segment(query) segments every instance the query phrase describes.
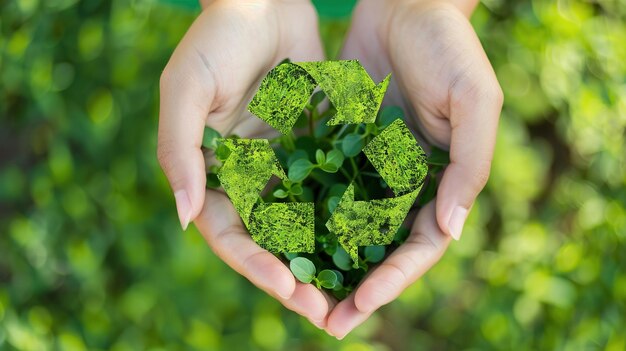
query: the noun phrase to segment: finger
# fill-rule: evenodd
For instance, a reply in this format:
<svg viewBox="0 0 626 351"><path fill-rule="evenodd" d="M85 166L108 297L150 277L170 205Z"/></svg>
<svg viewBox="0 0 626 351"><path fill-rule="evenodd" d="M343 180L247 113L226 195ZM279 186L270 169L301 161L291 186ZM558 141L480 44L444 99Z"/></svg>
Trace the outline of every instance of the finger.
<svg viewBox="0 0 626 351"><path fill-rule="evenodd" d="M296 286L293 295L288 299L278 299L282 304L289 309L299 314L307 317L311 323L315 325L319 328L324 328L326 325L326 317L333 306L323 293L311 284L307 284L296 282Z"/></svg>
<svg viewBox="0 0 626 351"><path fill-rule="evenodd" d="M198 215L202 208L206 183L204 158L201 149L202 140L206 118L210 110L214 95L210 76L201 85L184 62L186 59L175 54L161 76L160 89L160 110L157 153L159 162L167 178L174 193L180 222L183 229Z"/></svg>
<svg viewBox="0 0 626 351"><path fill-rule="evenodd" d="M445 171L437 194L437 220L441 229L456 240L460 239L464 223L476 198L485 185L489 177L499 117L501 111L503 99L502 91L484 52L481 48L475 55L475 64L460 78L453 85L449 93L451 135L450 152L450 164Z"/></svg>
<svg viewBox="0 0 626 351"><path fill-rule="evenodd" d="M326 326L326 332L340 340L344 338L348 333L368 319L373 312L363 312L358 309L355 304L355 293L352 293L342 301L339 302L332 310L328 318Z"/></svg>
<svg viewBox="0 0 626 351"><path fill-rule="evenodd" d="M431 202L420 211L414 223L411 234L405 242L377 267L366 278L357 289L355 295L355 305L358 310L364 313L369 313L394 300L410 285L427 272L441 258L449 243L450 237L441 231L435 219L435 203Z"/></svg>
<svg viewBox="0 0 626 351"><path fill-rule="evenodd" d="M207 190L205 205L200 216L196 220L196 225L215 254L236 271L256 285L273 296L288 299L293 295L296 285L295 279L289 270L280 260L270 253L257 245L246 231L236 211L226 196L215 191Z"/></svg>
<svg viewBox="0 0 626 351"><path fill-rule="evenodd" d="M257 245L246 231L239 217L232 204L225 195L209 189L206 193L205 205L200 216L196 220L196 224L209 245L218 256L231 267L261 289L277 299L288 308L304 316L319 327L324 327L326 316L331 306L323 294L312 285L297 283L291 271L275 256Z"/></svg>

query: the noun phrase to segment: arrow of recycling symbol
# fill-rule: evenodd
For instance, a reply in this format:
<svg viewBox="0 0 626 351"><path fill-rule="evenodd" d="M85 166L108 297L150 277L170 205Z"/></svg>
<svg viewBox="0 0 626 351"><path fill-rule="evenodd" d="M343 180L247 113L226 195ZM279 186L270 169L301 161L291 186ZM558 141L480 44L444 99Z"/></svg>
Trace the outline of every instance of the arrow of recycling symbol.
<svg viewBox="0 0 626 351"><path fill-rule="evenodd" d="M267 139L220 139L223 144L230 149L230 153L217 175L224 189L251 235L254 241L271 252L313 252L315 243L314 228L314 204L305 202L293 203L265 203L261 201L260 193L274 174L281 179L288 179Z"/></svg>
<svg viewBox="0 0 626 351"><path fill-rule="evenodd" d="M397 197L366 201L354 201L354 182L347 188L335 210L326 224L329 231L336 234L340 244L353 260L355 268L358 267L358 246L383 245L390 244L397 231L408 213L420 190L427 172L424 152L402 120L398 118L367 144L363 151L374 167Z"/></svg>
<svg viewBox="0 0 626 351"><path fill-rule="evenodd" d="M271 70L262 82L259 90L249 105L249 111L265 121L271 126L284 134L289 133L304 108L317 85L324 91L337 110L337 114L328 121L327 125L373 123L389 83L390 74L377 86L357 60L343 60L341 61L331 61L284 63Z"/></svg>
<svg viewBox="0 0 626 351"><path fill-rule="evenodd" d="M326 225L329 230L336 235L340 244L357 264L359 246L389 244L415 200L427 172L424 153L402 120L396 120L371 141L363 150L367 157L397 197L367 201L354 201L354 184L350 184ZM327 125L373 123L387 88L390 75L377 86L357 60L335 61L282 63L268 73L247 109L283 134L289 133L318 84L338 111L329 121ZM315 240L314 229L314 203L263 203L259 195L273 174L282 179L287 179L267 139L223 139L223 143L232 151L217 174L224 189L256 242L270 252L313 252Z"/></svg>

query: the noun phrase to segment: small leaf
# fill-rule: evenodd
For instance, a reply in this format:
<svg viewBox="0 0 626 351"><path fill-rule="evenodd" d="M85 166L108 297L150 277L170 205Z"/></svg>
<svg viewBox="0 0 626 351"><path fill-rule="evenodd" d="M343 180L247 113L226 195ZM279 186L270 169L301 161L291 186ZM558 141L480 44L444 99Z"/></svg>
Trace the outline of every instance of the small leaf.
<svg viewBox="0 0 626 351"><path fill-rule="evenodd" d="M290 193L294 195L300 195L303 193L303 189L301 185L299 184L293 184L290 189Z"/></svg>
<svg viewBox="0 0 626 351"><path fill-rule="evenodd" d="M216 150L215 155L218 160L223 162L228 158L231 153L231 151L227 146L220 142Z"/></svg>
<svg viewBox="0 0 626 351"><path fill-rule="evenodd" d="M295 258L299 257L297 253L284 253L285 258L291 261L292 260Z"/></svg>
<svg viewBox="0 0 626 351"><path fill-rule="evenodd" d="M365 259L369 262L372 263L376 263L380 261L384 258L385 254L385 247L383 246L367 246L364 250Z"/></svg>
<svg viewBox="0 0 626 351"><path fill-rule="evenodd" d="M297 149L289 156L287 162L287 166L289 167L296 161L300 159L307 159L308 157L308 155L306 151L301 149Z"/></svg>
<svg viewBox="0 0 626 351"><path fill-rule="evenodd" d="M336 196L340 197L343 195L347 188L347 185L339 183L332 185L332 186L329 191L328 196Z"/></svg>
<svg viewBox="0 0 626 351"><path fill-rule="evenodd" d="M360 153L364 146L364 141L362 136L357 134L348 134L344 139L342 143L342 151L346 157L354 157Z"/></svg>
<svg viewBox="0 0 626 351"><path fill-rule="evenodd" d="M315 277L316 269L315 265L308 259L304 257L296 257L290 261L290 269L296 278L303 283L310 283L313 279Z"/></svg>
<svg viewBox="0 0 626 351"><path fill-rule="evenodd" d="M339 286L343 285L344 281L344 279L343 275L340 271L336 270L332 270L337 276L337 285Z"/></svg>
<svg viewBox="0 0 626 351"><path fill-rule="evenodd" d="M389 125L397 119L403 119L404 115L403 111L400 107L396 106L386 106L380 110L378 118L378 123L381 127L385 127Z"/></svg>
<svg viewBox="0 0 626 351"><path fill-rule="evenodd" d="M326 163L330 163L333 164L338 168L342 166L344 160L344 156L342 152L338 149L334 149L327 153L326 158Z"/></svg>
<svg viewBox="0 0 626 351"><path fill-rule="evenodd" d="M308 118L307 114L303 111L302 111L295 123L293 127L294 128L302 128L306 127L308 122Z"/></svg>
<svg viewBox="0 0 626 351"><path fill-rule="evenodd" d="M218 132L214 129L210 127L205 127L203 138L202 146L206 147L206 148L214 150L218 147L218 139L222 138L222 137L219 132Z"/></svg>
<svg viewBox="0 0 626 351"><path fill-rule="evenodd" d="M338 247L335 253L332 257L333 262L336 266L342 270L347 271L351 270L352 268L352 260L348 254L343 248L339 247Z"/></svg>
<svg viewBox="0 0 626 351"><path fill-rule="evenodd" d="M212 188L219 188L221 185L219 179L215 173L208 173L207 176L207 181L206 183L207 187Z"/></svg>
<svg viewBox="0 0 626 351"><path fill-rule="evenodd" d="M427 163L431 165L435 165L444 166L450 163L449 152L445 150L436 147L432 147L431 153L428 157L427 159Z"/></svg>
<svg viewBox="0 0 626 351"><path fill-rule="evenodd" d="M319 284L323 287L327 289L332 289L336 286L338 279L338 278L335 272L331 270L325 269L320 272L317 277Z"/></svg>
<svg viewBox="0 0 626 351"><path fill-rule="evenodd" d="M314 166L308 159L298 159L289 167L288 172L288 176L291 181L296 182L300 182L306 178L310 173Z"/></svg>
<svg viewBox="0 0 626 351"><path fill-rule="evenodd" d="M326 162L326 158L325 154L322 149L317 149L315 155L316 161L318 165L322 165Z"/></svg>
<svg viewBox="0 0 626 351"><path fill-rule="evenodd" d="M335 173L338 171L338 167L334 164L330 163L324 163L320 168L324 171L328 173Z"/></svg>
<svg viewBox="0 0 626 351"><path fill-rule="evenodd" d="M338 204L341 199L339 196L331 196L328 200L328 208L330 213L334 212Z"/></svg>
<svg viewBox="0 0 626 351"><path fill-rule="evenodd" d="M321 103L327 95L321 90L316 92L311 96L310 103L313 107L315 107Z"/></svg>
<svg viewBox="0 0 626 351"><path fill-rule="evenodd" d="M281 189L278 189L274 191L273 194L276 198L285 198L289 195L288 194L285 190Z"/></svg>

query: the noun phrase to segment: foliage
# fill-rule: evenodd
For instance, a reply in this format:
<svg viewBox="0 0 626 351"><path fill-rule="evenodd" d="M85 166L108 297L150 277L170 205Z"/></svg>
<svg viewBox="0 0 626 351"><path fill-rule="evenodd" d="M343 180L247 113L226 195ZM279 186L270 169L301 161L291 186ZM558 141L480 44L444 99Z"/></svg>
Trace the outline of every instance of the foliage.
<svg viewBox="0 0 626 351"><path fill-rule="evenodd" d="M483 1L472 19L504 90L505 102L490 180L473 209L460 242L454 242L442 260L416 284L339 343L253 287L210 252L200 234L193 229L181 234L171 191L155 160L158 107L158 77L173 49L196 15L146 1L20 1L0 3L0 336L0 350L24 350L160 350L389 350L393 349L568 350L592 349L623 350L626 344L626 255L626 161L624 138L626 123L626 49L626 4L622 1ZM321 26L328 46L335 52L340 40L333 26ZM351 260L340 248L332 257L337 266ZM346 189L329 190L338 196Z"/></svg>
<svg viewBox="0 0 626 351"><path fill-rule="evenodd" d="M390 106L376 113L386 89L386 82L376 86L357 60L290 63L285 60L267 74L249 106L249 110L285 135L270 140L264 139L244 139L237 136L223 138L211 127L206 128L204 140L205 151L216 154L217 164L209 165L207 179L217 178L218 182L207 182L211 188L222 185L255 242L272 253L284 253L296 278L305 283L314 282L317 286L331 290L335 297L342 299L355 289L372 263L382 260L388 251L378 246L374 261L369 249L369 261L359 257L359 248L402 243L402 239L394 239L416 199L428 172L425 154L402 119L402 110ZM364 147L346 156L337 146L344 145L355 135ZM339 246L354 261L352 265L336 265L332 258ZM307 253L319 266L324 267L322 278L315 278L315 263L298 255ZM424 192L420 199L425 204L436 195L436 191ZM298 130L290 129L297 123L309 127ZM428 183L435 183L437 174L433 171ZM310 96L317 83L323 89ZM325 128L324 134L316 133L316 126ZM330 94L328 105L323 104L326 93ZM355 186L362 201L356 201ZM436 148L435 155L448 153ZM270 182L272 175L281 181ZM342 284L338 284L337 275L341 275ZM397 115L389 119L390 110ZM347 274L345 280L339 270ZM262 188L268 188L263 197ZM281 163L287 168L286 175Z"/></svg>

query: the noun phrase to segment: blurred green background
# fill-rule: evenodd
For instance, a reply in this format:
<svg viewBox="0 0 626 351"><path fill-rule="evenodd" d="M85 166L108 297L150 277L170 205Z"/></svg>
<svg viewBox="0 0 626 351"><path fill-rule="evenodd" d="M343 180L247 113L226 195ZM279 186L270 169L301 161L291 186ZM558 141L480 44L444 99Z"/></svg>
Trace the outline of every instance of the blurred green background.
<svg viewBox="0 0 626 351"><path fill-rule="evenodd" d="M194 228L182 234L169 188L156 160L156 130L158 111L158 79L167 59L196 14L195 9L140 0L128 1L24 0L0 1L0 350L363 350L626 350L626 30L626 1L523 1L483 0L472 20L498 75L506 96L490 182L475 206L460 242L454 242L441 262L421 280L341 342L331 338L262 293L216 258ZM322 18L322 31L329 53L336 53L348 21Z"/></svg>

